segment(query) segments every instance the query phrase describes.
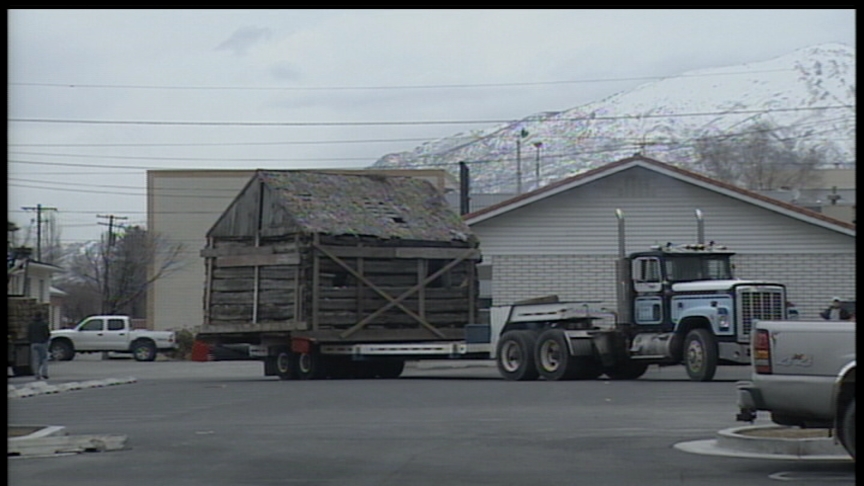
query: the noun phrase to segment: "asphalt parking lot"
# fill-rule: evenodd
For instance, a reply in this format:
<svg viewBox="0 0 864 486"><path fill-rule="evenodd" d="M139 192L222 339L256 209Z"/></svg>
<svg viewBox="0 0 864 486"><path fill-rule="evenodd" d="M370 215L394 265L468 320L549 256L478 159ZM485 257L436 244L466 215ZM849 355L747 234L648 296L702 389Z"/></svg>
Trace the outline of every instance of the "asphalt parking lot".
<svg viewBox="0 0 864 486"><path fill-rule="evenodd" d="M408 367L401 378L393 380L331 380L296 382L264 377L260 363L243 361L201 363L162 361L147 363L82 356L70 362L50 363L50 383L135 378L126 383L9 399L9 424L63 425L70 434L124 436L128 438L122 450L8 459L10 485L118 485L172 484L187 485L350 484L415 485L466 484L522 485L539 481L561 484L619 485L623 484L764 485L793 480L805 485L855 484L855 466L848 460L814 462L705 456L680 451L675 444L712 438L718 430L741 425L735 421L735 382L746 377L746 368L722 367L713 383L690 383L682 368L652 368L642 379L626 382L508 382L501 379L490 362L419 362ZM21 387L32 379L10 377L9 384Z"/></svg>

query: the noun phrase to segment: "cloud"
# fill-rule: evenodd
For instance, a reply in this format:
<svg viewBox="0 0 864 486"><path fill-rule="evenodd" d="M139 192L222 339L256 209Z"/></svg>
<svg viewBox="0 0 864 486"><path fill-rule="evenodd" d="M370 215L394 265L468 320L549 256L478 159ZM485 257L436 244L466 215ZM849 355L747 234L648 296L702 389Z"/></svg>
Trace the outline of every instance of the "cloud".
<svg viewBox="0 0 864 486"><path fill-rule="evenodd" d="M239 56L245 55L250 48L256 44L270 39L272 31L268 28L263 28L252 26L247 26L236 30L228 39L224 41L215 48L217 50L228 50Z"/></svg>

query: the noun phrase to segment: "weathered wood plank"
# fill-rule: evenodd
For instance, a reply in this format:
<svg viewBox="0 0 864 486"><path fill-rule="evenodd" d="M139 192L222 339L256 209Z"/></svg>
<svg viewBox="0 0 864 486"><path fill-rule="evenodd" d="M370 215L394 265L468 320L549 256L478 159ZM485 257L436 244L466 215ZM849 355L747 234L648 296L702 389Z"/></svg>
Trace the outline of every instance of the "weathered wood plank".
<svg viewBox="0 0 864 486"><path fill-rule="evenodd" d="M254 288L254 279L250 278L243 278L223 279L213 279L211 283L211 288L213 292L235 292L252 291Z"/></svg>
<svg viewBox="0 0 864 486"><path fill-rule="evenodd" d="M419 298L409 298L400 302L407 307L420 315L420 303L425 302L425 313L428 314L440 312L468 312L469 308L469 302L465 299L431 300L427 298L421 301ZM385 305L390 302L382 298L377 298L373 299L370 295L358 303L358 299L322 299L319 303L320 310L333 311L339 310L350 311L357 309L367 311L370 313Z"/></svg>
<svg viewBox="0 0 864 486"><path fill-rule="evenodd" d="M272 254L254 255L224 256L216 258L216 265L223 268L228 267L262 266L271 265L294 265L299 264L300 260L299 255L290 253L278 253L280 254L270 253Z"/></svg>
<svg viewBox="0 0 864 486"><path fill-rule="evenodd" d="M346 328L359 322L363 316L356 316L353 312L333 311L320 311L319 316L319 323L316 329L340 328ZM403 312L395 312L387 311L365 327L370 326L374 328L383 326L389 328L409 328L422 327L417 321ZM463 313L443 313L427 314L426 320L435 327L464 327L468 322L468 315L467 311Z"/></svg>
<svg viewBox="0 0 864 486"><path fill-rule="evenodd" d="M214 267L211 274L213 279L224 279L245 278L254 279L254 267L249 267L242 267L222 268Z"/></svg>
<svg viewBox="0 0 864 486"><path fill-rule="evenodd" d="M245 291L241 292L212 292L211 299L212 304L251 304L255 296L254 291ZM283 290L265 290L258 292L258 300L259 304L293 305L293 292L287 292Z"/></svg>
<svg viewBox="0 0 864 486"><path fill-rule="evenodd" d="M330 245L322 245L322 248L330 252L337 257L354 258L360 257L386 259L414 259L418 258L437 259L454 259L462 257L466 252L470 252L466 259L473 260L477 260L481 259L480 249L423 247L411 248L389 247L350 247Z"/></svg>
<svg viewBox="0 0 864 486"><path fill-rule="evenodd" d="M260 278L265 279L294 279L294 272L297 267L293 265L275 265L273 266L268 266L260 268Z"/></svg>
<svg viewBox="0 0 864 486"><path fill-rule="evenodd" d="M274 253L274 248L267 246L256 247L254 246L227 246L229 247L206 248L201 250L200 256L205 258L216 257L234 256L253 255L265 255Z"/></svg>
<svg viewBox="0 0 864 486"><path fill-rule="evenodd" d="M211 306L211 320L228 320L245 319L251 321L253 309L251 304L215 304Z"/></svg>
<svg viewBox="0 0 864 486"><path fill-rule="evenodd" d="M431 300L444 299L468 299L468 289L464 287L455 287L451 288L426 288L426 298ZM353 298L356 294L356 290L351 288L321 288L321 299L338 299ZM406 286L402 287L391 287L386 290L394 298L411 289L414 286ZM371 296L372 294L367 289L366 293Z"/></svg>

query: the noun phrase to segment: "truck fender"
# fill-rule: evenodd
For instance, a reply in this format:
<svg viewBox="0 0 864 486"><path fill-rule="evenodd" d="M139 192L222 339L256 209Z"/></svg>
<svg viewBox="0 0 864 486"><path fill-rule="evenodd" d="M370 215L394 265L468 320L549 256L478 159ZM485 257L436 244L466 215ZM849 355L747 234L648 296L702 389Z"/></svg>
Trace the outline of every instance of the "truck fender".
<svg viewBox="0 0 864 486"><path fill-rule="evenodd" d="M835 417L834 421L835 429L839 426L842 419L842 413L848 400L854 397L855 393L854 386L855 388L856 361L852 360L851 362L846 364L839 372L834 385L834 392L832 398L833 403L832 407L835 411Z"/></svg>
<svg viewBox="0 0 864 486"><path fill-rule="evenodd" d="M690 328L681 328L683 323L692 318L699 318L707 320L709 324L711 332L716 336L721 335L733 335L735 331L735 327L732 322L733 316L732 310L724 306L715 307L707 306L701 306L689 308L680 315L674 330L677 333L684 333L689 332ZM725 309L725 318L726 326L722 324L724 320L719 308Z"/></svg>

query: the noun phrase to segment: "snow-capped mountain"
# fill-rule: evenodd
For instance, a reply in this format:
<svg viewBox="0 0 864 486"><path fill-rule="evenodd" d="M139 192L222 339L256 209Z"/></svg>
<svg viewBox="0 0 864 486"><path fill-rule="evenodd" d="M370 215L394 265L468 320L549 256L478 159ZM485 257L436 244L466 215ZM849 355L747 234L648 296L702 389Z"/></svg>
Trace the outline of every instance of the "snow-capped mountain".
<svg viewBox="0 0 864 486"><path fill-rule="evenodd" d="M424 143L412 151L385 155L371 166L377 168L446 168L458 177L458 161L469 162L472 190L480 192L515 192L519 180L524 191L536 188L538 167L540 185L638 153L684 167L694 160L693 141L698 138L741 133L761 121L779 128L776 136L793 139L803 148L820 147L832 158L827 163L855 163L855 48L840 44L824 44L798 50L788 55L762 62L685 72L681 75L645 84L602 100L560 112L534 114L515 122ZM517 138L521 149L517 171Z"/></svg>

